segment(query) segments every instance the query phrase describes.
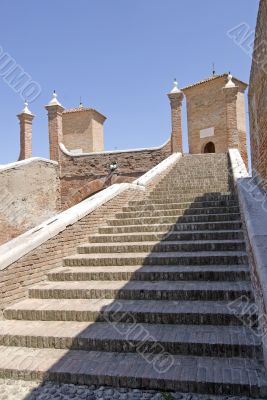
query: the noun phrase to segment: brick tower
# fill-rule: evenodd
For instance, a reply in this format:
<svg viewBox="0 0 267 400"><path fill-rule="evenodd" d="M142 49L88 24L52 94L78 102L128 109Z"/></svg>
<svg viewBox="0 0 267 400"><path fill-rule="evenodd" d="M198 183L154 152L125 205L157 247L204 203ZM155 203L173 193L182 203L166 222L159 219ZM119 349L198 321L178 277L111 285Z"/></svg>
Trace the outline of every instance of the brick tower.
<svg viewBox="0 0 267 400"><path fill-rule="evenodd" d="M187 106L188 132L189 150L190 154L205 153L225 153L230 148L238 148L246 164L247 164L246 128L245 107L245 92L247 84L233 77L229 74L215 75L207 79L181 89L186 96Z"/></svg>

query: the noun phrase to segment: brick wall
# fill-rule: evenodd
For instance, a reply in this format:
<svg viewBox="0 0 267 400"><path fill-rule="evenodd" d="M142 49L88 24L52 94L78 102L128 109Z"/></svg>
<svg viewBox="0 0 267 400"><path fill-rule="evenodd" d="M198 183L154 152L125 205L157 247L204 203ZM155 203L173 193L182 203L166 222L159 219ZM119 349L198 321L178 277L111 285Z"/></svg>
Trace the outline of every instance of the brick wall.
<svg viewBox="0 0 267 400"><path fill-rule="evenodd" d="M0 171L0 185L1 189L0 198L0 224L1 228L0 239L0 245L49 218L60 210L60 192L58 172L58 166L54 164L40 160L34 160L28 163L17 163L12 167Z"/></svg>
<svg viewBox="0 0 267 400"><path fill-rule="evenodd" d="M171 146L169 141L166 145L159 149L151 149L139 151L119 152L84 155L85 156L69 156L61 151L60 164L61 192L63 209L76 204L94 193L107 187L114 183L131 182L145 173L171 154ZM118 163L119 167L113 175L110 175L109 165L115 161Z"/></svg>
<svg viewBox="0 0 267 400"><path fill-rule="evenodd" d="M263 186L267 191L267 4L266 0L261 0L260 3L255 38L253 59L250 78L249 100L250 122L251 151L252 157L252 163L253 175L257 174L263 181Z"/></svg>

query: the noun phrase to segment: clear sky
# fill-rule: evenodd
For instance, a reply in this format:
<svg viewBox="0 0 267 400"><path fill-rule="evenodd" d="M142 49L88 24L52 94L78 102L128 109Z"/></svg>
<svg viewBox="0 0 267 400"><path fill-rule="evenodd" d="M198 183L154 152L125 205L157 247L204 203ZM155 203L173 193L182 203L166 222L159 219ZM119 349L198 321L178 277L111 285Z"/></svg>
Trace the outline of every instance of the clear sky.
<svg viewBox="0 0 267 400"><path fill-rule="evenodd" d="M47 115L44 106L50 99L54 88L57 92L59 100L65 108L78 107L80 95L85 106L96 108L108 118L105 124L105 150L140 147L158 146L167 140L171 130L169 105L166 93L172 88L172 81L175 76L181 87L210 76L214 61L217 74L229 71L242 80L248 81L251 62L250 56L227 36L228 30L244 22L251 28L255 29L258 0L37 0L1 0L0 45L30 77L40 85L41 92L38 98L29 105L35 116L33 123L33 155L48 157ZM16 115L23 107L22 97L0 76L0 131L1 139L0 164L16 161L19 153L19 125ZM184 130L186 124L184 112Z"/></svg>

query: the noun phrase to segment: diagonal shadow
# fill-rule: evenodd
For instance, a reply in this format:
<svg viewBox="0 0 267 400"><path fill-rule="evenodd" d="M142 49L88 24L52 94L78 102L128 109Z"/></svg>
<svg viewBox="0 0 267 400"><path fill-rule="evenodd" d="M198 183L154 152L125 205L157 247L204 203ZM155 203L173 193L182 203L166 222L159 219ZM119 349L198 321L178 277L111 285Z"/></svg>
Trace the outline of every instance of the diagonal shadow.
<svg viewBox="0 0 267 400"><path fill-rule="evenodd" d="M48 369L39 364L41 379L59 382L92 385L140 388L144 389L194 391L194 386L182 381L174 383L176 374L181 366L175 366L174 356L214 356L219 354L225 358L241 356L242 346L234 348L230 343L222 349L219 342L207 345L205 337L199 337L199 343L194 345L185 339L191 335L186 325L207 325L207 337L211 330L211 320L209 315L205 318L199 314L174 313L181 302L194 301L227 300L234 300L237 295L236 291L211 293L212 285L226 277L220 270L205 274L201 268L208 265L220 265L222 258L215 256L215 252L244 250L243 244L233 242L243 238L234 196L223 195L219 192L207 192L191 201L185 210L168 208L168 197L164 205L169 215L158 207L145 209L146 219L142 220L142 209L136 222L136 236L150 236L153 240L150 245L143 239L136 247L129 241L124 247L118 242L113 243L113 253L118 256L103 261L101 249L107 243L94 241L93 244L100 246L99 255L92 259L81 276L68 274L73 268L65 266L65 282L73 282L77 279L79 285L96 280L98 285L91 285L90 289L68 291L58 290L52 293L56 298L67 298L81 305L82 311L50 313L40 311L40 319L47 321L48 332L40 332L40 338L44 335L46 340L35 340L29 334L25 342L30 348L39 347L64 350L64 354L57 361L47 360ZM57 328L57 334L49 336L50 321L62 321ZM260 356L260 348L251 346L247 351L251 358ZM195 367L193 359L189 358L182 367L190 375L190 370ZM208 387L203 384L198 387L198 391L216 392L217 388L215 384ZM200 291L196 289L196 282L211 283ZM213 246L209 244L219 225L220 229L216 237L217 243ZM234 394L234 388L226 385L222 388L228 394ZM234 226L231 239L227 241L229 225ZM120 225L117 217L118 224L113 226L119 231L128 224ZM234 257L225 261L239 264L239 259ZM101 271L105 263L110 270L110 274ZM114 267L123 267L126 271L112 272ZM52 271L53 279L60 279L61 274ZM41 296L51 296L51 291L45 291L45 285ZM233 215L227 215L227 205L233 208ZM184 327L184 331L173 332L178 325ZM91 302L92 310L85 308L89 298ZM249 279L248 274L240 274L240 279ZM232 322L225 320L220 321L224 327ZM121 255L130 247L129 255L124 257ZM110 281L101 286L102 277ZM32 393L25 397L25 400L32 400ZM132 354L130 365L127 354ZM183 202L177 196L177 203ZM148 387L148 377L150 377L150 387ZM166 328L162 334L161 326Z"/></svg>

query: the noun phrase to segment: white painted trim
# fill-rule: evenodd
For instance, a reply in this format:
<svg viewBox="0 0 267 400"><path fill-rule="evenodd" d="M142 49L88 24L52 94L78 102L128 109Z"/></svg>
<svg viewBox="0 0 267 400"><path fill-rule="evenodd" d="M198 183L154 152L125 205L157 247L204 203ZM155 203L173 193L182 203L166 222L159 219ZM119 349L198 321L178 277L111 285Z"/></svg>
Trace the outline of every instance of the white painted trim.
<svg viewBox="0 0 267 400"><path fill-rule="evenodd" d="M25 255L61 232L65 230L68 226L72 225L82 218L94 211L96 209L126 190L130 189L141 190L145 190L145 185L153 179L157 175L161 173L180 159L182 153L175 153L160 163L138 179L132 183L127 183L115 184L72 207L67 210L52 217L41 224L10 241L0 246L0 270L4 269Z"/></svg>
<svg viewBox="0 0 267 400"><path fill-rule="evenodd" d="M34 157L30 158L12 163L1 165L0 166L0 172L6 170L23 166L39 161L54 165L58 165L58 162L51 160L39 157Z"/></svg>
<svg viewBox="0 0 267 400"><path fill-rule="evenodd" d="M71 157L81 157L98 155L113 154L125 153L138 152L148 151L153 150L151 151L159 150L163 148L169 143L170 139L168 139L164 144L158 147L144 148L131 149L123 150L116 150L110 151L96 152L86 153L74 154L70 152L72 151L67 150L64 144L62 143L60 143L60 149L63 153L64 154Z"/></svg>
<svg viewBox="0 0 267 400"><path fill-rule="evenodd" d="M182 156L182 153L174 153L166 159L161 162L154 167L142 176L133 182L137 185L140 185L144 186L148 184L155 176L161 173L173 164L177 162Z"/></svg>
<svg viewBox="0 0 267 400"><path fill-rule="evenodd" d="M238 149L229 149L229 152L228 150L231 166L232 172L233 174L234 182L236 185L237 180L241 178L245 178L249 176L247 169L244 162Z"/></svg>

